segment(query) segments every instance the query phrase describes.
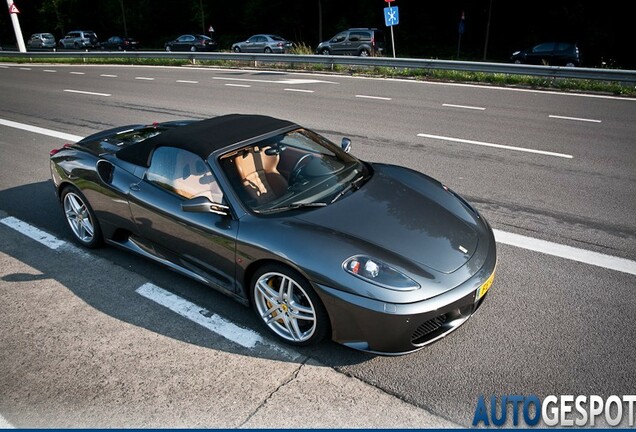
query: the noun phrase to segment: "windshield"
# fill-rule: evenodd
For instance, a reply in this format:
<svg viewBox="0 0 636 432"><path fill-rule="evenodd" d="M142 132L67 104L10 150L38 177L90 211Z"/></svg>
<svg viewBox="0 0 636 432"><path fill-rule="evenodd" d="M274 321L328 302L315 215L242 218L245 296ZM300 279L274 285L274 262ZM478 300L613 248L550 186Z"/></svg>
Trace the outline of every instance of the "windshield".
<svg viewBox="0 0 636 432"><path fill-rule="evenodd" d="M229 153L220 157L220 164L233 189L244 204L251 210L257 213L272 213L278 211L286 211L302 207L314 207L327 205L344 190L351 190L353 181L358 188L362 178L368 177L370 173L366 165L320 135L305 129L298 129L293 131L278 135Z"/></svg>

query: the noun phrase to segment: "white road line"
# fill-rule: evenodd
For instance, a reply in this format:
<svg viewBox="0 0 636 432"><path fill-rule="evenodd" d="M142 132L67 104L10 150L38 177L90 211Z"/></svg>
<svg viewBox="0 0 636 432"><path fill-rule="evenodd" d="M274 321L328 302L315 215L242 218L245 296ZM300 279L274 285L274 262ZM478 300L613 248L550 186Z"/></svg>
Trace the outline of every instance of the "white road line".
<svg viewBox="0 0 636 432"><path fill-rule="evenodd" d="M111 94L94 92L84 91L79 90L65 89L64 92L67 92L80 94L91 95L108 97L112 96Z"/></svg>
<svg viewBox="0 0 636 432"><path fill-rule="evenodd" d="M497 230L493 230L497 242L525 249L584 263L629 274L636 275L636 261L626 259L560 244L507 232Z"/></svg>
<svg viewBox="0 0 636 432"><path fill-rule="evenodd" d="M118 77L118 75L108 74L100 74L100 77L103 77L114 78Z"/></svg>
<svg viewBox="0 0 636 432"><path fill-rule="evenodd" d="M146 80L151 81L155 80L155 78L149 77L135 77L136 80Z"/></svg>
<svg viewBox="0 0 636 432"><path fill-rule="evenodd" d="M56 70L44 69L43 72L53 73L57 72Z"/></svg>
<svg viewBox="0 0 636 432"><path fill-rule="evenodd" d="M85 75L85 72L82 72L72 71L68 73L71 73L69 74L78 75Z"/></svg>
<svg viewBox="0 0 636 432"><path fill-rule="evenodd" d="M28 71L32 70L32 68L25 67L21 67L18 69Z"/></svg>
<svg viewBox="0 0 636 432"><path fill-rule="evenodd" d="M443 103L445 104L441 104L446 107L459 108L474 110L478 110L483 111L487 108L482 107L470 106L461 105L449 104Z"/></svg>
<svg viewBox="0 0 636 432"><path fill-rule="evenodd" d="M10 127L27 131L44 135L68 141L75 142L80 141L83 137L39 127L3 119L0 119L0 125Z"/></svg>
<svg viewBox="0 0 636 432"><path fill-rule="evenodd" d="M53 250L56 250L67 243L25 222L13 217L7 217L0 220L1 223L40 243L45 246Z"/></svg>
<svg viewBox="0 0 636 432"><path fill-rule="evenodd" d="M318 83L337 84L339 83L328 81L309 79L293 79L273 80L257 79L241 78L219 77L212 77L212 79L217 80L233 81L252 82L265 83L286 84L290 85L299 84L311 84Z"/></svg>
<svg viewBox="0 0 636 432"><path fill-rule="evenodd" d="M227 84L226 82L225 86L235 87L250 88L251 86L252 85L240 84Z"/></svg>
<svg viewBox="0 0 636 432"><path fill-rule="evenodd" d="M151 283L146 283L136 290L138 294L159 304L182 316L227 339L246 348L254 348L256 344L264 342L260 335L254 331L242 328L207 310Z"/></svg>
<svg viewBox="0 0 636 432"><path fill-rule="evenodd" d="M456 138L421 133L416 136L427 138L446 141L482 146L515 151L538 154L563 158L572 159L572 155L541 150L497 144L478 141Z"/></svg>
<svg viewBox="0 0 636 432"><path fill-rule="evenodd" d="M602 121L601 120L582 118L573 117L554 115L549 115L549 118L560 119L578 121L596 123L601 123Z"/></svg>
<svg viewBox="0 0 636 432"><path fill-rule="evenodd" d="M177 83L183 83L194 84L198 84L199 82L200 81L184 80L176 80Z"/></svg>
<svg viewBox="0 0 636 432"><path fill-rule="evenodd" d="M8 69L9 67L8 66L0 65L0 68L3 69Z"/></svg>
<svg viewBox="0 0 636 432"><path fill-rule="evenodd" d="M364 95L355 95L356 98L370 99L379 100L391 101L392 99L393 98L385 97L374 96Z"/></svg>
<svg viewBox="0 0 636 432"><path fill-rule="evenodd" d="M283 90L288 91L295 92L308 93L312 93L316 92L314 90L298 89L286 88Z"/></svg>

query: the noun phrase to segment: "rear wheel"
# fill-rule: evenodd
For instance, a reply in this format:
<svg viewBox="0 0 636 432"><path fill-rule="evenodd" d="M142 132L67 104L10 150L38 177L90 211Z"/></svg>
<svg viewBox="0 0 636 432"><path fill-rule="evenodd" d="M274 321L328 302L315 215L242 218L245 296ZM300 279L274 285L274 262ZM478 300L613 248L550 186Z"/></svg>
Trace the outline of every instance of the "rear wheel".
<svg viewBox="0 0 636 432"><path fill-rule="evenodd" d="M193 45L193 46L190 47L190 52L195 52L197 51L197 47Z"/></svg>
<svg viewBox="0 0 636 432"><path fill-rule="evenodd" d="M251 287L251 298L254 309L268 330L287 343L298 346L304 346L317 343L327 335L329 327L329 321L327 313L320 299L311 286L299 273L282 265L276 264L270 264L260 268L252 278Z"/></svg>
<svg viewBox="0 0 636 432"><path fill-rule="evenodd" d="M67 186L63 191L61 197L62 204L66 219L76 241L82 245L89 248L95 248L101 245L102 241L102 235L99 223L93 211L85 197L78 189L73 186Z"/></svg>
<svg viewBox="0 0 636 432"><path fill-rule="evenodd" d="M370 52L366 49L364 49L360 51L359 56L363 57L367 57L370 56Z"/></svg>
<svg viewBox="0 0 636 432"><path fill-rule="evenodd" d="M272 49L270 47L266 47L264 50L265 53L272 53Z"/></svg>

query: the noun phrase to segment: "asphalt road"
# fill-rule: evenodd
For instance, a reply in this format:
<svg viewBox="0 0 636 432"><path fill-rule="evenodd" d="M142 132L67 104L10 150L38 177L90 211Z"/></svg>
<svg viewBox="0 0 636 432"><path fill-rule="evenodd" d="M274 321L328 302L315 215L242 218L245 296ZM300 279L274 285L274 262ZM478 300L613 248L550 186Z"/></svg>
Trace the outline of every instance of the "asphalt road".
<svg viewBox="0 0 636 432"><path fill-rule="evenodd" d="M188 118L203 118L235 112L264 114L290 119L338 141L343 135L353 139L353 153L362 159L409 166L439 179L473 203L497 230L636 261L636 99L464 85L259 71L141 67L0 65L0 119L82 136L113 126ZM0 312L13 320L4 340L15 354L0 354L0 368L9 370L9 377L29 376L16 387L0 395L0 413L15 425L37 424L34 416L21 417L19 408L30 399L45 406L45 399L32 396L39 391L51 397L64 388L81 388L76 406L93 405L81 402L91 397L109 408L128 400L137 402L138 412L129 413L159 421L170 416L151 410L165 397L163 382L176 380L196 394L199 362L228 361L226 382L236 379L235 354L256 371L265 360L294 366L299 359L280 358L278 351L246 349L210 333L164 309L150 306L134 290L145 280L171 291L242 327L261 332L250 311L150 262L110 248L67 257L28 242L16 240L0 225L0 253L32 268L3 277L0 287L10 291L12 282L26 283L33 292L14 292L0 303ZM327 342L299 353L458 424L470 425L479 395L633 394L636 377L635 275L500 243L497 275L487 302L465 326L445 339L417 353L400 357L375 357ZM48 152L65 141L0 124L0 210L62 239L71 240L49 185ZM88 327L82 344L74 344L53 330L77 316L77 324ZM99 327L104 314L131 325L111 336ZM157 373L141 382L130 377L150 358ZM263 390L256 379L250 390L228 387L227 391L256 398ZM126 351L125 339L141 335L149 341ZM20 309L28 293L40 301L32 312ZM176 401L183 424L206 425L204 420L188 422L187 408ZM75 376L60 378L65 359L74 361ZM51 367L31 368L26 360L51 359ZM68 344L83 353L76 357L65 352L58 344ZM97 373L95 363L84 358L85 352L101 354ZM130 379L136 383L132 391L121 390ZM195 398L194 409L205 409L205 402ZM99 268L91 268L90 256L100 260ZM227 416L241 415L233 404ZM51 278L57 284L55 290L43 282ZM180 354L190 361L183 367ZM65 300L51 294L62 291Z"/></svg>

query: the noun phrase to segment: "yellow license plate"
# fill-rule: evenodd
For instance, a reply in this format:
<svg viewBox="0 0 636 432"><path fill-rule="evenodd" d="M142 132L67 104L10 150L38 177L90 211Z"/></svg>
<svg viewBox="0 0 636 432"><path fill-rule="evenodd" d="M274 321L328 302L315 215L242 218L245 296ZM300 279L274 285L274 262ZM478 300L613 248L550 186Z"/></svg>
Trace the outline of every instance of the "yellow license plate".
<svg viewBox="0 0 636 432"><path fill-rule="evenodd" d="M481 285L478 291L478 295L477 299L480 299L487 293L493 282L495 274L495 272L493 272L489 278Z"/></svg>

